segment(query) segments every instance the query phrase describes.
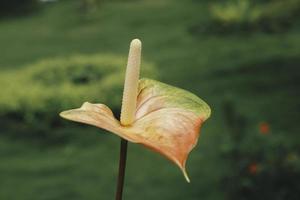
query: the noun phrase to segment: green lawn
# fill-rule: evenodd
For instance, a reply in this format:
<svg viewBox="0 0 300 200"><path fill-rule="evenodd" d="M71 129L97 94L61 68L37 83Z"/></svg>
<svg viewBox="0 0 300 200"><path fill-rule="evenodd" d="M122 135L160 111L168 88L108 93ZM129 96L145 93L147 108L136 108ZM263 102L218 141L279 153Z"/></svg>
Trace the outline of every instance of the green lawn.
<svg viewBox="0 0 300 200"><path fill-rule="evenodd" d="M191 184L186 183L180 171L163 158L135 144L129 144L129 152L124 199L200 200L223 199L224 195L221 189L221 177L230 170L227 166L222 167L224 159L220 154L228 138L228 133L223 116L223 100L231 100L241 114L247 117L251 134L258 134L257 125L262 121L270 122L273 134L285 134L288 140L299 140L297 122L300 118L299 109L299 96L300 30L294 28L286 32L274 34L258 33L225 35L204 33L191 33L190 28L207 21L208 15L208 3L192 0L183 1L177 0L142 0L125 2L104 2L96 13L86 16L80 15L75 1L63 1L46 5L41 11L25 17L4 20L0 21L0 71L16 69L44 58L59 57L75 54L85 54L104 53L127 55L130 40L137 37L143 41L143 59L155 63L160 73L160 80L194 92L208 102L212 108L212 117L203 127L199 144L191 154L187 166L191 179ZM68 127L50 130L59 135L67 135L70 139L55 145L44 140L35 140L4 136L10 134L10 130L1 128L0 147L0 199L9 200L19 199L23 200L86 199L113 199L116 179L119 145L119 138L90 127L82 125L75 126L68 122Z"/></svg>

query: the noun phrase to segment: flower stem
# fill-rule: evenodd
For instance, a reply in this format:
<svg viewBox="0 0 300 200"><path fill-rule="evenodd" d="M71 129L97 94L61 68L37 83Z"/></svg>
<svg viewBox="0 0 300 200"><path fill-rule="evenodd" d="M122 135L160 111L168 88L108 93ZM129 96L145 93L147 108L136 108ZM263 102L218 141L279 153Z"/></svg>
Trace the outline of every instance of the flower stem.
<svg viewBox="0 0 300 200"><path fill-rule="evenodd" d="M126 126L130 126L134 122L136 109L136 105L138 89L139 74L140 70L141 54L141 41L137 39L133 39L131 43L128 57L128 61L126 71L124 87L122 103L121 114L120 119L121 125ZM125 173L126 165L127 151L128 141L124 139L121 139L120 156L119 165L118 184L117 182L116 200L122 200L123 189L124 185Z"/></svg>
<svg viewBox="0 0 300 200"><path fill-rule="evenodd" d="M125 176L126 162L127 155L127 151L128 141L124 139L121 139L120 152L119 168L118 181L117 185L116 196L115 200L122 200L123 189Z"/></svg>

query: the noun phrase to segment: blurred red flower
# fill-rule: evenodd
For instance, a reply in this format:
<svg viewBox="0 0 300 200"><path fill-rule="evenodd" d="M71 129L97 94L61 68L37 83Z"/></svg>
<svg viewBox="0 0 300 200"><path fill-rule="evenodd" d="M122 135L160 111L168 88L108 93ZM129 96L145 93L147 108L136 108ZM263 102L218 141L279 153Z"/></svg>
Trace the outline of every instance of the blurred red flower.
<svg viewBox="0 0 300 200"><path fill-rule="evenodd" d="M253 175L257 174L258 170L258 164L255 162L251 163L248 167L248 172Z"/></svg>
<svg viewBox="0 0 300 200"><path fill-rule="evenodd" d="M270 133L270 125L266 122L261 122L259 125L259 130L261 134L265 135Z"/></svg>

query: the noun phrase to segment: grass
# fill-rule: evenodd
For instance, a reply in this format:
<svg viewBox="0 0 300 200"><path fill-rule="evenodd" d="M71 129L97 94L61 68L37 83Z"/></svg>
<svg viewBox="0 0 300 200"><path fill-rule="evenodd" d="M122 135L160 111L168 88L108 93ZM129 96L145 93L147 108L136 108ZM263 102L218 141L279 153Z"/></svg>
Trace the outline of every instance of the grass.
<svg viewBox="0 0 300 200"><path fill-rule="evenodd" d="M87 54L104 53L127 55L130 40L138 36L143 42L143 59L153 62L158 66L162 81L190 90L209 102L213 110L212 118L203 126L201 138L197 147L192 153L187 165L192 183L186 184L179 170L163 158L137 145L130 144L124 199L181 199L197 200L223 199L224 195L220 187L221 178L229 169L220 167L223 161L220 152L226 143L228 132L222 118L222 102L226 99L232 100L241 113L249 119L251 131L256 134L256 125L261 121L268 121L274 130L283 131L289 138L300 139L295 133L299 130L297 125L299 105L299 70L295 67L299 64L300 48L299 30L295 28L287 32L278 34L266 34L262 33L227 35L194 34L189 28L208 20L208 2L170 0L156 1L145 0L124 2L120 1L103 3L97 12L88 16L80 15L75 2L67 0L45 5L41 11L22 18L1 20L0 25L0 40L1 48L0 70L4 71L18 68L44 58L60 57L76 54ZM1 136L0 145L0 199L44 200L63 199L112 199L116 182L119 139L94 128L85 126L74 126L70 122L67 127L52 131L56 134L66 135L72 139L60 145L50 145L39 140L35 141ZM1 135L9 134L9 130L1 128Z"/></svg>

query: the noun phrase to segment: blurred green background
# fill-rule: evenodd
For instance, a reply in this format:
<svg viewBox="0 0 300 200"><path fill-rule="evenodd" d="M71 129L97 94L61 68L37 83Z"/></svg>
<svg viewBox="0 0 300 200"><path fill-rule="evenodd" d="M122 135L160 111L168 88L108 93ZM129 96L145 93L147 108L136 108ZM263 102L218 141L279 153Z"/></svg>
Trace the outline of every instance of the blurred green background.
<svg viewBox="0 0 300 200"><path fill-rule="evenodd" d="M128 200L172 200L218 200L222 199L239 200L257 199L290 200L300 200L300 138L299 134L300 102L300 0L202 0L66 0L48 1L26 0L3 0L0 4L0 82L1 86L0 105L0 200L57 200L65 199L80 200L113 199L117 174L119 146L119 138L96 128L65 121L58 117L59 111L80 106L83 101L100 102L110 105L117 116L119 112L129 42L134 38L140 38L143 42L143 76L159 80L192 91L212 106L212 117L204 124L198 145L191 154L186 166L192 182L187 184L179 170L162 157L138 145L130 144L129 148L124 197Z"/></svg>

